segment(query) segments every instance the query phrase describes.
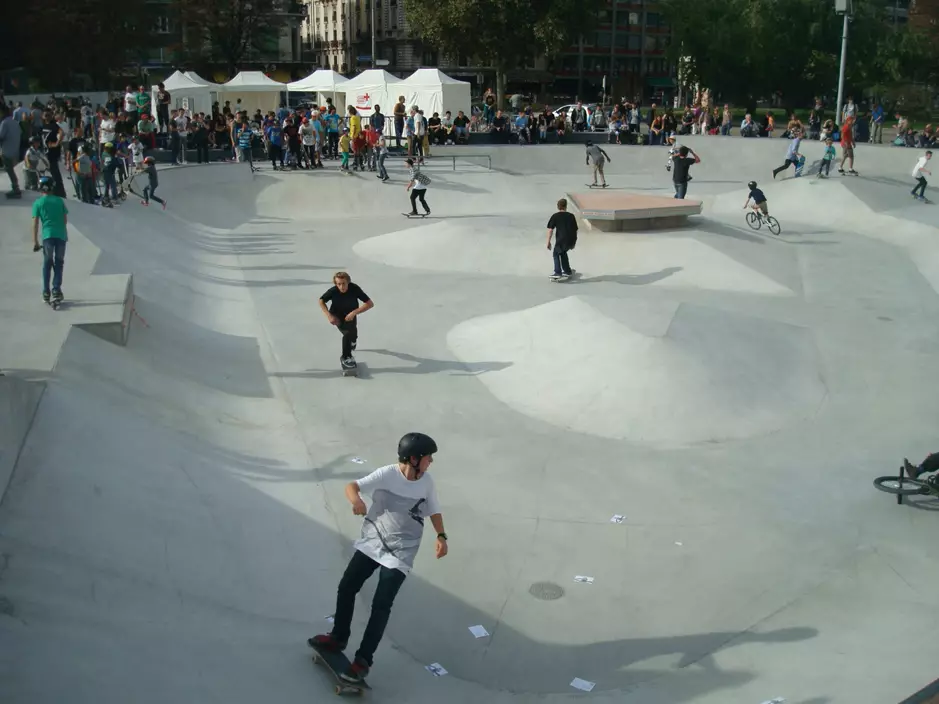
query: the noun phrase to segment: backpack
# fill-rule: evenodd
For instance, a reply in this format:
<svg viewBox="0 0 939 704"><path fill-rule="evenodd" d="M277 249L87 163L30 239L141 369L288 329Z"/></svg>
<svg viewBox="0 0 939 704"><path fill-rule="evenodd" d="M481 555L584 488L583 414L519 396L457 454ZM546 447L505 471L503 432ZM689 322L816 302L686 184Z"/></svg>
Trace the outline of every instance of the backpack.
<svg viewBox="0 0 939 704"><path fill-rule="evenodd" d="M420 183L425 186L431 184L431 178L422 172L418 171L415 175L415 179Z"/></svg>

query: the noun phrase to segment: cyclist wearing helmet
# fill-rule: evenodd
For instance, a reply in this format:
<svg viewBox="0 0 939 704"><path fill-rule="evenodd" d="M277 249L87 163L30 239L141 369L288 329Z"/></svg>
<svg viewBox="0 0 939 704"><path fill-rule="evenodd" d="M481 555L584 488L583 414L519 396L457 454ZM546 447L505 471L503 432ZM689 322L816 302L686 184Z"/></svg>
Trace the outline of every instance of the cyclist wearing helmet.
<svg viewBox="0 0 939 704"><path fill-rule="evenodd" d="M589 165L592 160L593 166L593 186L597 186L597 176L599 175L602 187L607 187L604 174L604 165L605 161L612 161L606 152L600 147L589 140L586 143L585 165Z"/></svg>
<svg viewBox="0 0 939 704"><path fill-rule="evenodd" d="M42 195L32 205L33 230L33 250L37 252L41 249L43 253L42 282L43 286L42 295L43 300L48 303L51 297L57 302L63 301L62 285L65 253L67 240L67 219L68 209L64 200L53 193L55 182L50 176L44 176L39 179L39 190ZM42 241L40 246L40 227L42 236ZM50 274L52 280L50 289Z"/></svg>
<svg viewBox="0 0 939 704"><path fill-rule="evenodd" d="M754 181L750 181L748 184L749 191L747 199L744 206L745 210L752 201L752 209L761 211L763 215L769 215L768 211L767 200L762 190L758 188L758 184Z"/></svg>
<svg viewBox="0 0 939 704"><path fill-rule="evenodd" d="M333 627L331 633L308 638L308 644L315 648L339 651L344 650L349 638L356 596L366 581L376 570L380 570L378 583L372 603L371 613L360 645L348 670L339 676L350 682L360 682L365 679L373 662L373 657L387 624L395 597L411 568L423 535L425 518L429 517L437 536L435 550L438 560L447 554L447 537L433 481L428 471L438 447L433 439L422 433L407 433L398 442L398 462L378 469L365 477L346 486L345 493L355 515L364 516L361 538L355 542L355 551L339 584ZM362 493L372 495L372 506L367 506L362 497Z"/></svg>

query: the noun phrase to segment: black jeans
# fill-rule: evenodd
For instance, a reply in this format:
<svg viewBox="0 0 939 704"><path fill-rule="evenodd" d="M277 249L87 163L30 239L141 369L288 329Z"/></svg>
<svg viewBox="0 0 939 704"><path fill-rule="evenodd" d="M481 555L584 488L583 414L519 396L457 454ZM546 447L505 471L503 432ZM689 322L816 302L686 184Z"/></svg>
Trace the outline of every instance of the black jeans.
<svg viewBox="0 0 939 704"><path fill-rule="evenodd" d="M401 148L401 137L403 132L404 126L404 116L395 116L394 119L395 139L397 148Z"/></svg>
<svg viewBox="0 0 939 704"><path fill-rule="evenodd" d="M338 132L327 132L327 156L334 159L338 157L338 144L339 136Z"/></svg>
<svg viewBox="0 0 939 704"><path fill-rule="evenodd" d="M340 316L337 328L342 335L342 358L352 357L352 347L357 341L357 320L345 321L344 317Z"/></svg>
<svg viewBox="0 0 939 704"><path fill-rule="evenodd" d="M197 163L209 163L209 145L207 139L203 138L196 142L194 146L196 150Z"/></svg>
<svg viewBox="0 0 939 704"><path fill-rule="evenodd" d="M566 250L560 250L556 245L553 251L554 265L554 276L571 275L571 270L568 254Z"/></svg>
<svg viewBox="0 0 939 704"><path fill-rule="evenodd" d="M918 192L918 197L925 198L925 190L927 186L927 181L925 177L921 176L917 178L917 186L911 191L912 195L917 196L917 190Z"/></svg>
<svg viewBox="0 0 939 704"><path fill-rule="evenodd" d="M144 200L149 203L150 200L152 200L165 206L165 201L159 197L158 197L153 194L156 189L158 187L149 185L144 188L143 192Z"/></svg>
<svg viewBox="0 0 939 704"><path fill-rule="evenodd" d="M796 163L796 162L788 158L787 158L782 166L776 168L773 171L774 179L777 174L786 170L792 165Z"/></svg>
<svg viewBox="0 0 939 704"><path fill-rule="evenodd" d="M270 144L268 150L272 165L276 168L279 165L282 169L284 165L284 154L281 146L279 145Z"/></svg>
<svg viewBox="0 0 939 704"><path fill-rule="evenodd" d="M392 606L395 598L406 577L402 571L383 566L357 550L349 563L339 584L332 636L338 642L347 644L350 634L356 595L375 570L379 569L379 581L373 598L370 616L359 648L354 657L372 666L374 653L380 642L389 619Z"/></svg>
<svg viewBox="0 0 939 704"><path fill-rule="evenodd" d="M417 189L413 187L410 194L411 210L411 214L417 214L417 200L419 199L423 208L426 213L430 213L430 209L425 199L426 188Z"/></svg>

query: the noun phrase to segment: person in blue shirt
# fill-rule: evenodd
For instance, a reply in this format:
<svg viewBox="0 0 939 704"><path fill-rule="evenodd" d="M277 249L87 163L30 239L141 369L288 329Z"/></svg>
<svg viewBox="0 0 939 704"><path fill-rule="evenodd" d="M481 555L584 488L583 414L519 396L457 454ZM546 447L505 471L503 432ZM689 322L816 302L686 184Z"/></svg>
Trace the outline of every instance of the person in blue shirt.
<svg viewBox="0 0 939 704"><path fill-rule="evenodd" d="M279 162L280 169L284 168L283 142L282 129L278 123L269 123L265 129L265 135L267 139L269 156L274 170L277 170Z"/></svg>
<svg viewBox="0 0 939 704"><path fill-rule="evenodd" d="M339 155L338 145L339 141L339 137L340 117L334 106L330 105L329 109L325 116L327 140L326 154L328 158L337 159Z"/></svg>
<svg viewBox="0 0 939 704"><path fill-rule="evenodd" d="M254 132L249 124L245 123L242 127L238 134L238 146L241 153L242 160L248 162L253 172L254 170L252 148L252 140Z"/></svg>
<svg viewBox="0 0 939 704"><path fill-rule="evenodd" d="M885 112L882 106L878 102L874 108L871 115L871 133L869 139L870 143L882 144L883 127L885 116Z"/></svg>
<svg viewBox="0 0 939 704"><path fill-rule="evenodd" d="M773 178L775 179L778 174L788 169L790 165L796 165L797 177L799 173L798 165L799 160L802 156L799 150L801 143L801 134L798 130L794 130L788 146L786 158L783 165L773 170Z"/></svg>
<svg viewBox="0 0 939 704"><path fill-rule="evenodd" d="M515 126L518 137L518 144L521 146L526 143L531 143L528 127L528 118L524 113L519 111L515 119Z"/></svg>
<svg viewBox="0 0 939 704"><path fill-rule="evenodd" d="M754 181L749 181L748 186L749 190L747 199L744 205L744 210L748 207L752 201L753 205L750 207L754 210L759 210L765 216L769 215L768 210L767 200L762 190L758 188L758 184Z"/></svg>

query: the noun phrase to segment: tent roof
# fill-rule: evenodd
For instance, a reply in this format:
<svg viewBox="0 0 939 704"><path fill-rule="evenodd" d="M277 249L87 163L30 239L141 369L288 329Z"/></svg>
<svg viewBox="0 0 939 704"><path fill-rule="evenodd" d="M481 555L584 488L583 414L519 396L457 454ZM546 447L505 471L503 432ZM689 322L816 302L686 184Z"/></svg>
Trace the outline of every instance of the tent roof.
<svg viewBox="0 0 939 704"><path fill-rule="evenodd" d="M193 71L187 71L182 74L195 82L211 87L220 85L211 81L210 81L203 78L197 73Z"/></svg>
<svg viewBox="0 0 939 704"><path fill-rule="evenodd" d="M176 91L180 92L204 90L207 86L197 82L179 71L177 71L163 81L165 88L171 92Z"/></svg>
<svg viewBox="0 0 939 704"><path fill-rule="evenodd" d="M452 78L436 68L423 68L417 70L401 82L410 86L414 86L418 85L425 86L434 86L442 84L463 84L470 85L466 82Z"/></svg>
<svg viewBox="0 0 939 704"><path fill-rule="evenodd" d="M302 79L287 84L288 89L294 91L327 91L332 90L349 82L349 80L340 74L332 70L324 69L319 69Z"/></svg>
<svg viewBox="0 0 939 704"><path fill-rule="evenodd" d="M257 71L242 71L229 81L221 85L223 88L233 92L262 92L280 90L284 90L286 85L269 78L263 72Z"/></svg>
<svg viewBox="0 0 939 704"><path fill-rule="evenodd" d="M381 85L397 83L402 81L386 71L382 69L369 69L359 74L344 84L343 85L344 89L356 88L364 86Z"/></svg>

